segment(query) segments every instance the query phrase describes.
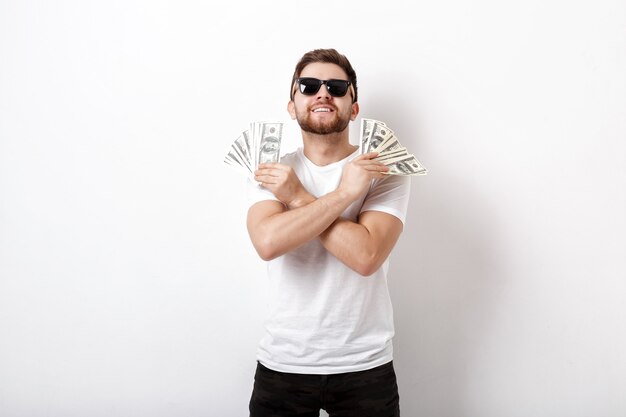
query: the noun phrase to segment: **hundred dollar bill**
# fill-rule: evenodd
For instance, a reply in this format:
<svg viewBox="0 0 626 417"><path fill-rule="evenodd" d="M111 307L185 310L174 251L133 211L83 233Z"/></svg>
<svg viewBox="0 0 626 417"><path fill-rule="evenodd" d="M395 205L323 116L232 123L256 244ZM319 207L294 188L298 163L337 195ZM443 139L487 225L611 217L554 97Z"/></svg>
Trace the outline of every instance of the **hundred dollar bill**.
<svg viewBox="0 0 626 417"><path fill-rule="evenodd" d="M278 162L280 157L280 152L283 124L282 122L270 122L262 121L260 122L251 122L249 130L243 131L231 145L224 160L224 163L238 168L242 168L249 174L253 174L260 163L271 162Z"/></svg>
<svg viewBox="0 0 626 417"><path fill-rule="evenodd" d="M396 152L399 150L404 148L396 138L394 134L390 141L388 138L384 143L380 144L377 148L370 150L376 152L380 155Z"/></svg>
<svg viewBox="0 0 626 417"><path fill-rule="evenodd" d="M258 129L261 123L262 122L251 122L250 127L248 131L251 139L251 160L250 160L253 170L256 169L257 162L258 158L258 143L257 139L259 136Z"/></svg>
<svg viewBox="0 0 626 417"><path fill-rule="evenodd" d="M384 123L379 122L375 122L372 127L370 135L370 139L368 141L368 146L364 153L375 151L378 147L386 141L393 135L393 131L387 127Z"/></svg>
<svg viewBox="0 0 626 417"><path fill-rule="evenodd" d="M248 130L247 130L242 133L242 137L244 145L244 149L246 150L246 156L248 160L248 165L252 166L251 165L252 161L252 139Z"/></svg>
<svg viewBox="0 0 626 417"><path fill-rule="evenodd" d="M247 169L252 173L252 168L251 163L252 159L250 156L249 145L247 140L248 132L244 131L235 141L232 146L232 147L240 158L240 159L244 164Z"/></svg>
<svg viewBox="0 0 626 417"><path fill-rule="evenodd" d="M405 149L400 143L395 134L391 134L385 141L380 144L376 148L371 150L378 152L380 156L385 154L390 153L396 152L400 150Z"/></svg>
<svg viewBox="0 0 626 417"><path fill-rule="evenodd" d="M385 164L385 165L389 167L389 171L387 171L387 174L392 175L426 175L427 171L425 167L412 155L408 155L408 156L391 161Z"/></svg>
<svg viewBox="0 0 626 417"><path fill-rule="evenodd" d="M361 121L361 128L359 146L360 154L366 153L369 148L369 143L371 135L372 130L375 123L383 123L373 119L369 119L363 118Z"/></svg>
<svg viewBox="0 0 626 417"><path fill-rule="evenodd" d="M360 153L376 152L379 154L373 159L391 168L387 173L393 175L425 175L428 171L400 142L393 131L382 121L371 119L362 119L359 146Z"/></svg>
<svg viewBox="0 0 626 417"><path fill-rule="evenodd" d="M234 166L238 166L243 168L251 172L247 165L246 164L240 157L235 150L231 148L225 158L224 162L227 164Z"/></svg>
<svg viewBox="0 0 626 417"><path fill-rule="evenodd" d="M395 159L399 157L403 157L408 155L407 149L403 147L400 147L402 148L393 151L381 153L376 157L373 159L375 160L383 163L390 160Z"/></svg>
<svg viewBox="0 0 626 417"><path fill-rule="evenodd" d="M279 162L283 123L277 122L264 122L259 126L258 151L257 162L255 168L260 164L265 163Z"/></svg>

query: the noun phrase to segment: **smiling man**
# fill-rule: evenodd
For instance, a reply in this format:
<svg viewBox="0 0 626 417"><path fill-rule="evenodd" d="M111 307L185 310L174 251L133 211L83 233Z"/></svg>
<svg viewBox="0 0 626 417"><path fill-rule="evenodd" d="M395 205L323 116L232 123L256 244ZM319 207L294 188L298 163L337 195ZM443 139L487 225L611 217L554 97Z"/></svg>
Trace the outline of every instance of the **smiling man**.
<svg viewBox="0 0 626 417"><path fill-rule="evenodd" d="M359 112L356 74L347 58L333 49L318 49L306 53L297 64L292 78L288 111L301 127L303 147L282 157L280 163L262 164L255 173L256 183L250 182L250 204L247 225L252 243L261 258L267 261L270 286L270 312L257 355L257 367L250 406L251 417L282 416L319 416L320 409L325 409L331 417L399 416L399 397L392 360L393 314L387 283L388 258L402 231L409 199L410 177L386 175L388 168L373 159L377 153L359 155L358 147L349 143L349 122L355 120Z"/></svg>

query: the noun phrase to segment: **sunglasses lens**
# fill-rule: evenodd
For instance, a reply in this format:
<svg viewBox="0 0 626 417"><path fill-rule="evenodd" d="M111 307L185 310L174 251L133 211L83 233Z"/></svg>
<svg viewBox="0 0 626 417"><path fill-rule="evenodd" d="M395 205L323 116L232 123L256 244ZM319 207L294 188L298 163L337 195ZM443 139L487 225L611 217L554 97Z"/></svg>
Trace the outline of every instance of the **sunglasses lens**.
<svg viewBox="0 0 626 417"><path fill-rule="evenodd" d="M300 78L298 82L299 84L300 92L305 95L312 95L318 92L322 84L321 80L314 78Z"/></svg>
<svg viewBox="0 0 626 417"><path fill-rule="evenodd" d="M344 80L330 80L326 82L329 93L333 96L338 97L342 97L348 92L349 82Z"/></svg>

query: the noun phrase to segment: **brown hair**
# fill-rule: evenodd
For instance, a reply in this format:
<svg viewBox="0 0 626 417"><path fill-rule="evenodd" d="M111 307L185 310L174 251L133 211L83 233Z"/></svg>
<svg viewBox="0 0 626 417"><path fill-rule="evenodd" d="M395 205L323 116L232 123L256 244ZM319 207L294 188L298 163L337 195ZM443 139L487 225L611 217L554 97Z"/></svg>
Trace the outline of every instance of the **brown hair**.
<svg viewBox="0 0 626 417"><path fill-rule="evenodd" d="M290 97L293 101L293 96L295 91L294 86L296 80L300 75L303 69L309 64L317 62L336 64L345 71L354 90L353 103L357 102L357 80L356 73L347 58L334 49L315 49L304 54L296 66L291 83Z"/></svg>

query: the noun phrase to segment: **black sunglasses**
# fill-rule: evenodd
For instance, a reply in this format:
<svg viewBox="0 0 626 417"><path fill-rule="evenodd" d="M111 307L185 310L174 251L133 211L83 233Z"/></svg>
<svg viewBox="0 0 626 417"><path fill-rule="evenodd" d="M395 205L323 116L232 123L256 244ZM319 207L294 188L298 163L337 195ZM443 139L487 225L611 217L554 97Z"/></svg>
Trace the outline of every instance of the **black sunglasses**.
<svg viewBox="0 0 626 417"><path fill-rule="evenodd" d="M334 97L341 97L345 96L351 83L350 81L338 79L321 80L316 78L308 77L296 78L296 83L298 84L300 92L305 95L313 95L317 93L323 84L325 84L329 94Z"/></svg>

